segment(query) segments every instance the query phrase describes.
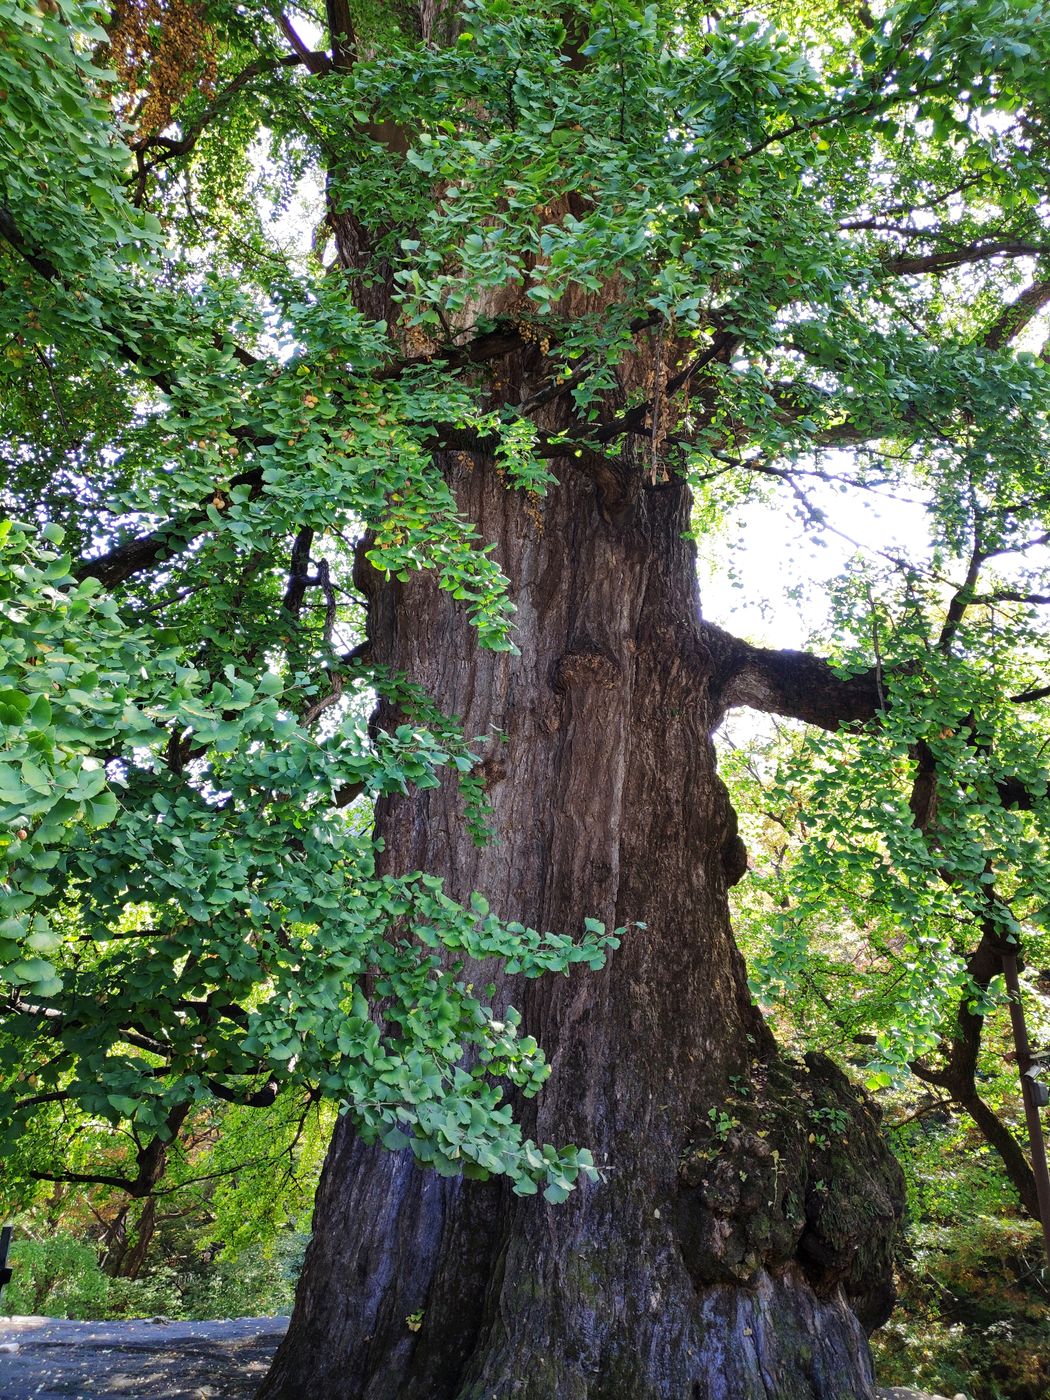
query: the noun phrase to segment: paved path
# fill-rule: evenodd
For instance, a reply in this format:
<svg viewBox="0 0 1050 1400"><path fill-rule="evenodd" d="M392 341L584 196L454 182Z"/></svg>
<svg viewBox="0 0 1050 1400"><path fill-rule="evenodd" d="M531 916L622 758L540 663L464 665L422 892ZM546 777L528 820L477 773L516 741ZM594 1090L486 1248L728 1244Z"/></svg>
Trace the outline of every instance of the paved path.
<svg viewBox="0 0 1050 1400"><path fill-rule="evenodd" d="M42 1318L0 1318L0 1400L177 1400L250 1400L287 1325L287 1317L174 1323L162 1321L79 1322ZM18 1351L2 1350L13 1343Z"/></svg>
<svg viewBox="0 0 1050 1400"><path fill-rule="evenodd" d="M287 1325L287 1318L246 1318L203 1322L131 1321L109 1322L71 1322L55 1318L0 1318L0 1400L250 1400ZM895 1389L879 1391L882 1400L943 1400L913 1390Z"/></svg>

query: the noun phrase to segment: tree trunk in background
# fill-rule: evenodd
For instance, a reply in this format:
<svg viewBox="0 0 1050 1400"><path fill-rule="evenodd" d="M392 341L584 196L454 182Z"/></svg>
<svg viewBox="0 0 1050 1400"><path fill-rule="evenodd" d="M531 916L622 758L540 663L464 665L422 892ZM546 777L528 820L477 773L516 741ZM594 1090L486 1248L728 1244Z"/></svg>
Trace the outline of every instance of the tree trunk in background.
<svg viewBox="0 0 1050 1400"><path fill-rule="evenodd" d="M363 1147L346 1124L337 1131L317 1198L315 1226L289 1332L261 1394L269 1400L498 1400L712 1400L716 1397L866 1397L874 1393L863 1323L883 1321L891 1303L890 1244L903 1197L899 1171L880 1139L876 1113L826 1060L786 1065L751 1002L728 920L727 891L745 865L733 814L715 769L709 689L714 662L702 642L687 489L676 483L643 488L615 519L600 510L593 487L564 463L560 483L537 507L481 460L451 454L444 465L461 504L514 582L519 658L479 650L461 607L426 574L401 585L367 577L373 659L405 674L486 743L484 766L498 840L479 851L470 843L454 784L383 803L377 817L387 871L435 871L458 900L481 889L499 915L543 929L578 932L586 915L614 926L641 920L603 970L500 985L552 1059L552 1078L523 1115L537 1140L589 1146L607 1175L558 1205L516 1197L502 1184L443 1179L414 1167L410 1156Z"/></svg>
<svg viewBox="0 0 1050 1400"><path fill-rule="evenodd" d="M972 1120L986 1142L999 1156L1007 1176L1017 1193L1023 1208L1032 1219L1038 1221L1041 1217L1035 1176L1025 1151L1006 1122L1001 1119L977 1093L973 1092L957 1099L958 1105Z"/></svg>
<svg viewBox="0 0 1050 1400"><path fill-rule="evenodd" d="M107 1228L101 1242L101 1266L106 1274L114 1278L138 1279L145 1263L156 1227L156 1198L151 1195L146 1198L138 1217L129 1227L129 1219L133 1214L132 1203L125 1206Z"/></svg>

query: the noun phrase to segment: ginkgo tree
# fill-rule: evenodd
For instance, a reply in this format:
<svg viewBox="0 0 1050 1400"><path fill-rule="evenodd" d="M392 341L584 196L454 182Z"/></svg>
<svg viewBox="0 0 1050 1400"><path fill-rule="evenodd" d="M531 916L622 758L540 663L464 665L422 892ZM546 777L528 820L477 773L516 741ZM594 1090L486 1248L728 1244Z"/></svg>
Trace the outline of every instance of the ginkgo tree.
<svg viewBox="0 0 1050 1400"><path fill-rule="evenodd" d="M748 864L711 738L736 707L793 717L824 732L806 788L821 810L798 925L863 897L917 949L890 1055L915 1053L910 1035L947 1035L963 991L988 992L944 931L964 924L993 958L1043 909L1046 784L1036 716L1047 697L1038 550L1047 542L1047 367L1025 347L1050 299L1046 275L1050 29L1044 7L1005 0L739 8L499 0L369 6L174 0L0 0L0 437L6 462L0 667L3 1061L27 1077L0 1105L9 1140L58 1101L130 1129L146 1154L208 1096L259 1105L304 1084L342 1105L291 1326L264 1395L631 1397L872 1395L865 1331L887 1317L901 1184L872 1103L824 1057L785 1058L752 1003L727 901ZM810 514L814 482L848 493L903 488L927 503L928 550L835 592L822 653L763 649L701 617L694 542L760 489ZM288 237L316 191L316 228Z"/></svg>
<svg viewBox="0 0 1050 1400"><path fill-rule="evenodd" d="M777 722L771 732L730 738L722 763L753 858L750 878L734 891L735 922L749 960L750 984L761 1002L785 1017L793 1035L863 1066L863 1077L870 1087L908 1089L923 1113L957 1112L968 1117L1000 1161L1027 1214L1040 1219L1037 1185L1024 1132L1008 996L1001 974L1002 937L990 922L996 912L980 891L993 874L1012 883L1009 907L1024 929L1024 957L1034 975L1026 979L1026 1016L1037 1043L1046 1041L1046 899L1040 829L1027 803L1003 805L990 766L956 750L955 758L970 789L965 813L938 812L936 876L943 887L931 898L923 874L925 842L890 866L885 833L897 825L897 841L912 841L917 802L924 794L904 758L921 740L852 745L867 736L815 733ZM1028 721L1018 739L1034 756L1045 741L1039 718L1001 693L986 697L1007 729L1021 716ZM829 784L828 748L849 747L835 758L864 772L864 781L852 790ZM978 882L948 879L954 867L969 862ZM1010 1080L1003 1113L1003 1074ZM1005 942L1016 947L1019 926Z"/></svg>

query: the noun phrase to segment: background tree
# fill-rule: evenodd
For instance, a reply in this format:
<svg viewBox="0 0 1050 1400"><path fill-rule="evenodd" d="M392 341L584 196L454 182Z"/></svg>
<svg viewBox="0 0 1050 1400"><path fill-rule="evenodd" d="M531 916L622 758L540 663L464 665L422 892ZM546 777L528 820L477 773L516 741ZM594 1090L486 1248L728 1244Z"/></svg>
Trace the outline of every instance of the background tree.
<svg viewBox="0 0 1050 1400"><path fill-rule="evenodd" d="M67 1100L39 1113L7 1156L0 1211L15 1223L14 1278L3 1299L4 1312L85 1318L139 1317L160 1314L174 1319L286 1313L309 1230L310 1206L335 1111L289 1092L265 1110L213 1101L196 1105L160 1154L152 1141L141 1144L131 1123L119 1130Z"/></svg>
<svg viewBox="0 0 1050 1400"><path fill-rule="evenodd" d="M485 4L369 12L133 3L108 15L71 0L30 8L4 0L0 305L7 375L0 428L11 464L4 555L3 959L13 1032L28 1039L37 1085L6 1103L11 1134L58 1098L163 1140L186 1105L215 1096L253 1105L307 1082L347 1105L324 1176L293 1324L263 1393L379 1396L870 1395L864 1331L886 1317L900 1182L873 1109L824 1058L785 1059L751 1003L726 898L747 863L710 739L728 711L746 706L825 729L814 790L828 837L821 901L839 864L868 862L855 893L896 911L918 949L902 1003L929 1007L929 1035L981 976L953 956L945 925L974 927L991 955L1045 907L1043 754L1021 708L1044 703L1045 636L998 605L1038 606L1042 586L1002 565L1045 545L1045 367L1013 347L1042 310L1048 41L1043 9L1000 0L688 15L670 6ZM758 648L701 619L693 542L753 482L776 482L807 511L809 479L863 492L903 483L926 503L929 544L892 581L842 591L826 656ZM284 254L267 223L312 176L323 183L324 220L309 258ZM376 798L374 829L352 804Z"/></svg>
<svg viewBox="0 0 1050 1400"><path fill-rule="evenodd" d="M799 1054L816 1049L852 1066L854 1075L875 1086L894 1153L905 1171L908 1208L895 1252L899 1298L891 1323L872 1338L877 1374L884 1385L911 1386L941 1394L965 1393L979 1400L1038 1400L1050 1382L1045 1253L1035 1202L1009 1017L1000 977L991 982L979 1014L968 1010L974 999L960 997L960 1019L978 1029L979 1050L970 1068L970 1095L920 1076L952 1061L954 1017L936 1018L944 1044L907 1066L885 1050L901 1033L930 1039L929 1004L910 1006L900 998L911 953L906 925L853 897L854 917L838 902L804 916L805 938L789 911L807 904L807 867L827 845L809 790L806 729L778 720L769 726L739 721L720 736L720 768L738 810L750 857L750 875L733 890L734 923L754 989L783 1046ZM1046 1044L1045 980L1040 971L1042 931L1032 926L1024 941L1030 969L1023 979L1028 1024L1035 1044ZM980 932L957 925L951 931L954 954L965 960ZM822 1116L811 1125L818 1136L834 1136L834 1124ZM835 883L847 892L857 877L841 869ZM970 1096L980 1100L982 1112L969 1113ZM747 511L760 527L764 509ZM881 1032L883 1046L873 1055L872 1043Z"/></svg>
<svg viewBox="0 0 1050 1400"><path fill-rule="evenodd" d="M965 1114L997 1156L1026 1213L1038 1221L1040 1214L1024 1125L1008 1121L1018 1108L1018 1070L996 940L981 923L959 916L938 919L927 907L907 909L905 892L884 887L885 903L871 883L882 854L865 825L818 797L820 764L813 761L822 744L801 729L777 727L771 735L748 735L740 745L730 741L723 765L737 808L748 813L745 824L754 872L735 898L736 921L759 1000L782 1015L808 1045L860 1063L871 1088L907 1083L911 1075L926 1087L920 1112ZM1046 1041L1046 974L1036 965L1025 978L1027 1016L1036 1045ZM1025 946L1028 959L1045 960L1045 933L1041 918L1029 923ZM945 1016L946 988L937 990L935 974L959 983L955 1012ZM902 811L908 796L907 771L895 795ZM932 943L940 949L933 967L921 950ZM985 828L975 855L987 854ZM1040 916L1036 890L1030 907ZM1022 857L1023 877L1031 873Z"/></svg>

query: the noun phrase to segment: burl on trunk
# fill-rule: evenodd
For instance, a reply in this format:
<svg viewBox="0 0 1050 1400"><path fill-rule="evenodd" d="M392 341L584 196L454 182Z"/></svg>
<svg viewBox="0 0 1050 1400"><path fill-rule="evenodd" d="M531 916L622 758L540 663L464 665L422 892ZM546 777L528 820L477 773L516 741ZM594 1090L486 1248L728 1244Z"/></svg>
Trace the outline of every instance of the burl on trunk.
<svg viewBox="0 0 1050 1400"><path fill-rule="evenodd" d="M593 485L566 463L559 483L541 503L509 489L484 459L449 454L444 465L464 511L496 549L516 592L518 657L479 650L461 608L426 575L402 585L366 578L374 659L408 675L471 735L487 735L484 765L497 840L479 851L470 843L454 784L385 803L377 816L387 870L438 872L457 900L482 890L500 915L541 928L575 932L588 914L613 927L639 921L601 971L499 986L551 1057L554 1073L536 1101L520 1106L537 1140L590 1146L603 1175L559 1205L515 1197L503 1184L440 1179L399 1155L361 1146L347 1125L337 1131L318 1195L314 1230L290 1330L261 1394L269 1400L497 1400L741 1400L745 1397L869 1397L874 1393L865 1330L885 1319L892 1301L889 1252L902 1201L901 1173L880 1139L877 1112L826 1059L785 1062L750 999L728 917L727 892L746 864L727 795L717 776L711 734L719 719L719 655L701 621L687 488L674 482L643 486L620 511L604 510ZM814 1110L835 1108L845 1126L826 1147L810 1142Z"/></svg>

